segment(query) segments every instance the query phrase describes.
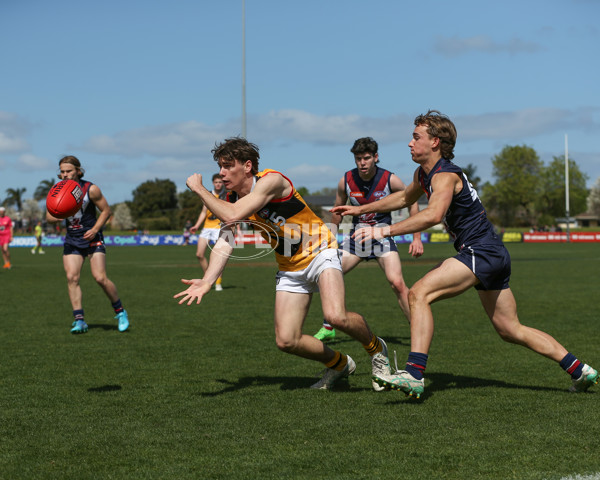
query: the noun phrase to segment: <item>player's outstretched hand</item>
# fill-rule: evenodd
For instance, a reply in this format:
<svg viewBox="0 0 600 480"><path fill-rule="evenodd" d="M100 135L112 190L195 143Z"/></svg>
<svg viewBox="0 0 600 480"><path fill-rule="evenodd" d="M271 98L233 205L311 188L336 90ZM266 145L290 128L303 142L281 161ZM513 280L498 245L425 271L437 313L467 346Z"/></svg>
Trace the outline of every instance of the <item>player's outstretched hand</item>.
<svg viewBox="0 0 600 480"><path fill-rule="evenodd" d="M384 228L376 227L364 227L356 229L352 236L357 242L362 243L372 239L375 240L380 240L386 236Z"/></svg>
<svg viewBox="0 0 600 480"><path fill-rule="evenodd" d="M421 240L415 238L411 243L409 247L409 254L413 256L415 258L422 256L424 252L424 248Z"/></svg>
<svg viewBox="0 0 600 480"><path fill-rule="evenodd" d="M181 298L178 303L182 304L187 302L187 305L191 305L195 300L198 305L203 297L203 296L211 290L211 284L201 279L195 279L191 280L185 279L181 279L181 282L190 286L186 290L177 294L172 298Z"/></svg>
<svg viewBox="0 0 600 480"><path fill-rule="evenodd" d="M338 214L342 216L348 216L346 215L356 216L360 215L359 211L359 207L355 206L347 205L344 205L340 206L336 206L331 209L330 212Z"/></svg>

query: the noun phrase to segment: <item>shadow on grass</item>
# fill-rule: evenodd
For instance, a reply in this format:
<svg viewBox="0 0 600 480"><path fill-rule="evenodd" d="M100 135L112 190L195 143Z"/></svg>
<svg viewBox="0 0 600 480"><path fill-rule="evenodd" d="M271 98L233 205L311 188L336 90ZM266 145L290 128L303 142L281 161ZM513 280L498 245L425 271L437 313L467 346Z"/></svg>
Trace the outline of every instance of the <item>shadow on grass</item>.
<svg viewBox="0 0 600 480"><path fill-rule="evenodd" d="M118 326L115 324L88 324L88 328L89 330L94 329L101 329L107 331L114 330L118 330ZM125 333L127 332L123 332L121 333Z"/></svg>
<svg viewBox="0 0 600 480"><path fill-rule="evenodd" d="M472 377L439 372L441 373L431 373L426 375L425 391L420 399L410 398L410 402L421 403L434 396L438 392L453 389L464 389L485 388L489 387L501 389L527 390L538 392L554 392L567 393L566 387L561 388L516 384L499 380L494 380L477 377ZM399 396L392 404L409 398L403 392L395 391L394 393Z"/></svg>
<svg viewBox="0 0 600 480"><path fill-rule="evenodd" d="M554 392L567 392L562 388L522 385L496 380L458 375L447 373L432 373L426 376L426 385L425 392L420 399L412 398L413 402L420 403L435 395L437 392L452 389L464 389L494 387L492 388ZM251 377L243 377L234 382L224 379L215 380L225 386L222 390L214 392L205 392L198 394L207 397L212 397L235 392L247 388L265 386L280 385L280 390L308 389L318 378L310 377L253 376ZM370 390L369 388L357 386L350 386L348 379L344 379L336 385L332 391L345 392L351 391L356 392ZM388 394L394 395L393 402L390 396L390 403L395 403L406 398L402 392L395 391Z"/></svg>
<svg viewBox="0 0 600 480"><path fill-rule="evenodd" d="M306 390L313 384L318 381L318 377L284 377L276 376L272 377L264 376L255 376L251 377L243 377L234 382L224 379L217 379L216 381L223 384L224 388L220 391L199 393L200 396L207 397L213 397L235 392L247 388L265 386L280 385L280 390ZM348 379L342 379L337 383L332 391L337 392L357 391L355 387L351 387Z"/></svg>
<svg viewBox="0 0 600 480"><path fill-rule="evenodd" d="M94 387L88 388L88 392L93 393L102 393L118 391L122 390L122 389L121 385L102 385L104 386Z"/></svg>
<svg viewBox="0 0 600 480"><path fill-rule="evenodd" d="M426 387L425 392L436 393L434 392L450 389L456 389L492 387L496 388L511 389L521 389L535 391L540 391L563 392L567 389L551 387L522 385L506 382L501 380L494 380L477 377L462 376L449 373L431 373L426 376Z"/></svg>

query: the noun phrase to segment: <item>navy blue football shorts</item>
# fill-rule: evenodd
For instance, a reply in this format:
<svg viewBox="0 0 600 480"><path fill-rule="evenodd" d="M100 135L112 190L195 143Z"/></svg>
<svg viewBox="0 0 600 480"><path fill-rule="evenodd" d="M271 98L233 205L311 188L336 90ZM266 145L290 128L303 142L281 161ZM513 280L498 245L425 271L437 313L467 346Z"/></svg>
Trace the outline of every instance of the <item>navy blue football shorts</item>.
<svg viewBox="0 0 600 480"><path fill-rule="evenodd" d="M397 252L397 247L393 238L385 237L381 241L373 240L369 240L364 243L357 242L349 235L344 238L344 239L340 247L340 249L351 254L359 257L365 260L369 260L378 258L389 252Z"/></svg>
<svg viewBox="0 0 600 480"><path fill-rule="evenodd" d="M65 243L63 247L63 255L68 255L75 254L80 255L84 258L94 253L106 253L105 245L103 241L94 239L94 241L90 242L88 246L83 247L83 246L74 245L69 243Z"/></svg>
<svg viewBox="0 0 600 480"><path fill-rule="evenodd" d="M490 245L465 246L453 257L464 264L473 272L480 282L480 283L474 287L478 290L501 290L509 288L509 281L511 273L511 261L509 253L504 245L495 245Z"/></svg>

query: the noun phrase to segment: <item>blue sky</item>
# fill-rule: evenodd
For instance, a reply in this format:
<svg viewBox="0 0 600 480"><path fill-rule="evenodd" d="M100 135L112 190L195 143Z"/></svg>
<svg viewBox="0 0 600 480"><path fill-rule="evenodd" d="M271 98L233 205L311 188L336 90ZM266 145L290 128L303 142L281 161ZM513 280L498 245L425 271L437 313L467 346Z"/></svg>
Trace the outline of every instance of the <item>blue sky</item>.
<svg viewBox="0 0 600 480"><path fill-rule="evenodd" d="M545 163L564 153L566 133L571 157L588 176L590 188L600 175L600 25L600 2L593 0L470 1L334 0L246 0L246 102L248 139L261 147L261 167L277 169L289 175L294 183L312 191L336 185L343 172L354 166L350 148L356 137L371 136L379 142L381 164L408 182L415 168L408 149L415 116L433 107L450 116L458 128L456 164L474 164L482 180L492 180L492 158L507 145L526 145L534 148ZM58 160L67 153L78 156L87 172L85 177L98 184L111 204L132 198L132 191L147 179L170 178L183 192L187 176L197 171L208 178L218 170L209 152L216 142L242 133L242 0L51 0L1 0L0 5L0 201L8 188L27 188L24 198L30 198L41 180L55 178Z"/></svg>

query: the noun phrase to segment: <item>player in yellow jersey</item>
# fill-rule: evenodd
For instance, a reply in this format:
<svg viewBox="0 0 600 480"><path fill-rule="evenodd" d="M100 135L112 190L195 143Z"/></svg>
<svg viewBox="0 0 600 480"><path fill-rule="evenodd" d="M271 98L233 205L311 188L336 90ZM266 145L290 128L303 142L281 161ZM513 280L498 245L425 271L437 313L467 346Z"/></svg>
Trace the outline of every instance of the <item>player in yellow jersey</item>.
<svg viewBox="0 0 600 480"><path fill-rule="evenodd" d="M189 288L173 296L180 299L179 304L199 304L205 294L209 293L213 284L222 272L233 250L232 237L236 223L242 221L253 223L256 229L262 230L274 249L279 267L277 275L274 320L277 347L284 352L323 363L326 367L323 377L310 388L329 389L340 379L349 376L357 366L351 357L329 347L311 335L303 334L302 329L314 292L320 291L324 318L332 325L360 342L371 357L373 372L390 371L385 341L373 334L361 314L346 311L345 292L341 263L335 237L318 216L313 213L296 190L290 180L275 170L258 171L259 148L243 138L235 137L226 140L212 149L213 157L218 163L225 188L230 191L227 201L220 200L202 185L202 176L196 173L187 179L187 186L200 196L207 206L222 222L221 234L211 253L209 265L202 279L181 279Z"/></svg>
<svg viewBox="0 0 600 480"><path fill-rule="evenodd" d="M221 223L219 219L208 209L205 203L195 225L190 228L190 232L193 234L204 224L198 238L196 254L204 273L208 267L208 262L205 256L206 249L209 243L214 243L218 240ZM222 180L219 174L212 175L213 189L212 194L216 197L224 200L226 197L226 191ZM215 284L215 291L222 291L222 276L219 276Z"/></svg>
<svg viewBox="0 0 600 480"><path fill-rule="evenodd" d="M31 251L32 255L36 253L36 251L40 254L45 254L45 252L42 248L43 229L41 221L38 221L34 229L34 234L36 241L36 245Z"/></svg>

